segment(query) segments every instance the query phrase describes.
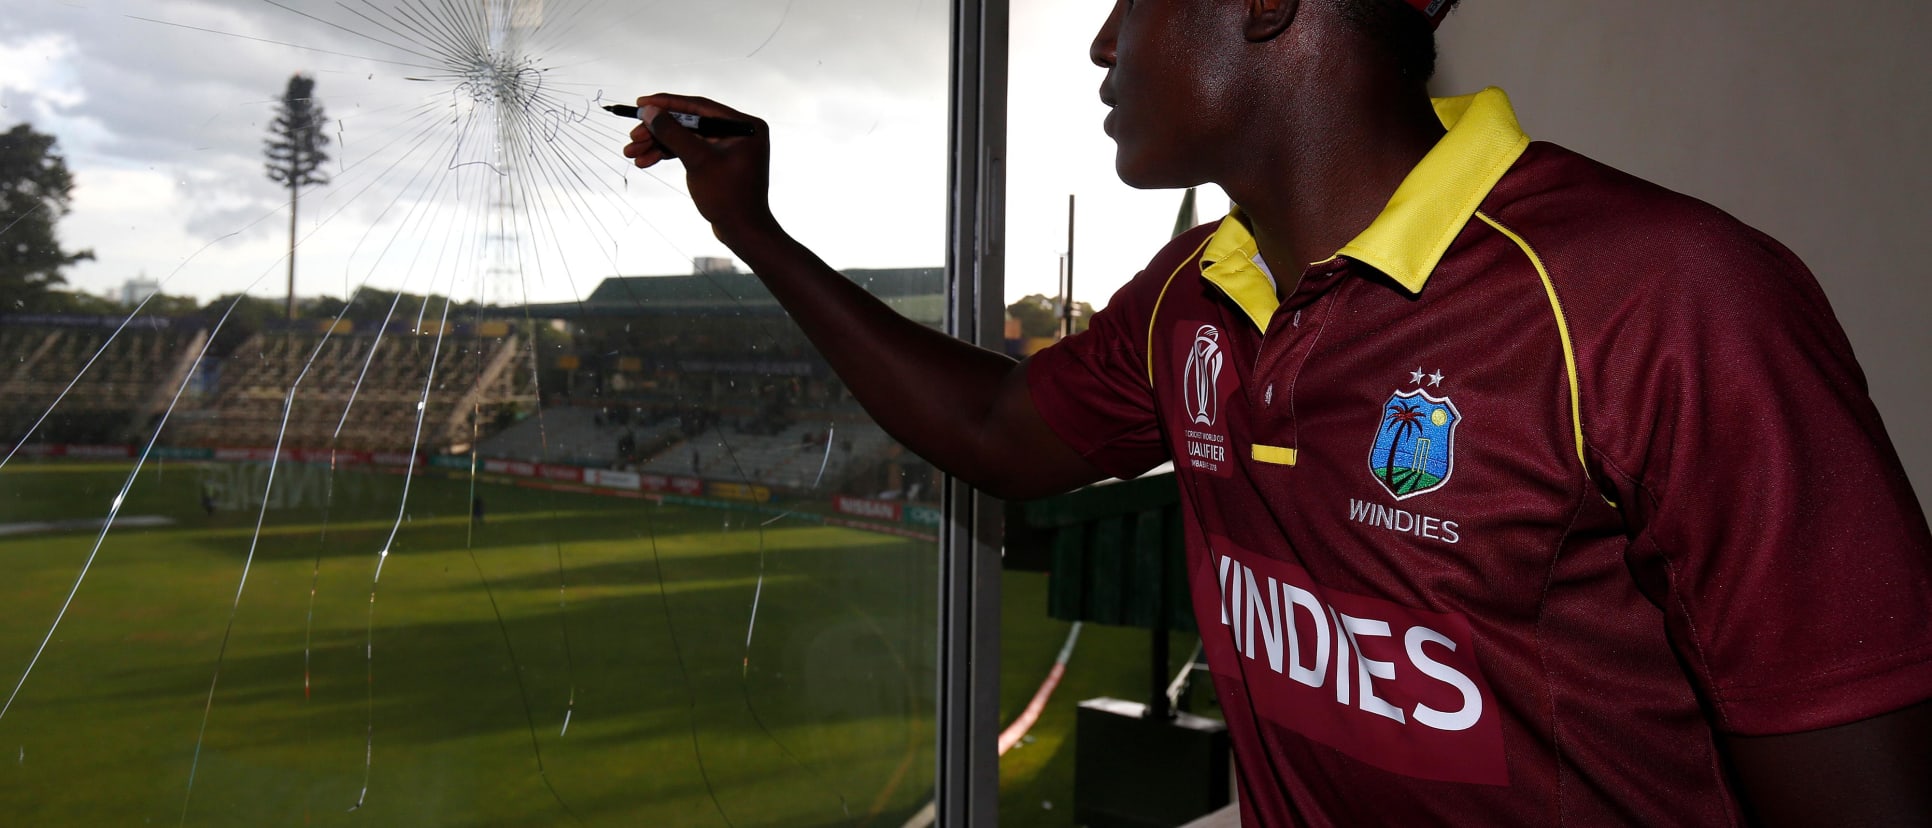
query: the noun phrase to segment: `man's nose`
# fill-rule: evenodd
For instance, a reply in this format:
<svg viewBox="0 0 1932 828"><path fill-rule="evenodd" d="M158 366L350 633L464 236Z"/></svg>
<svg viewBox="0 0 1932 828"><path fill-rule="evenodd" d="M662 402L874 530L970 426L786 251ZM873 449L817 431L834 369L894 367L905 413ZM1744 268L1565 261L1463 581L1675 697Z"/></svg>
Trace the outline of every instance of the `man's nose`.
<svg viewBox="0 0 1932 828"><path fill-rule="evenodd" d="M1092 62L1101 68L1113 68L1116 60L1116 39L1125 0L1117 0L1090 47L1089 55Z"/></svg>

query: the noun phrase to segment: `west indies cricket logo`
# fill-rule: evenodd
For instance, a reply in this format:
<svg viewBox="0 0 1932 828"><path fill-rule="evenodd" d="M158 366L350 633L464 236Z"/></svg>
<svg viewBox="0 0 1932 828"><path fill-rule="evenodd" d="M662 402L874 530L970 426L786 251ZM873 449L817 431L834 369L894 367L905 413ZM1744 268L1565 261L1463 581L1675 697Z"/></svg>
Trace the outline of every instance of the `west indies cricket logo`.
<svg viewBox="0 0 1932 828"><path fill-rule="evenodd" d="M1419 389L1394 392L1383 407L1369 459L1371 473L1391 495L1400 500L1437 490L1447 483L1453 471L1454 430L1462 418L1449 397L1437 397ZM1440 372L1431 376L1439 382Z"/></svg>

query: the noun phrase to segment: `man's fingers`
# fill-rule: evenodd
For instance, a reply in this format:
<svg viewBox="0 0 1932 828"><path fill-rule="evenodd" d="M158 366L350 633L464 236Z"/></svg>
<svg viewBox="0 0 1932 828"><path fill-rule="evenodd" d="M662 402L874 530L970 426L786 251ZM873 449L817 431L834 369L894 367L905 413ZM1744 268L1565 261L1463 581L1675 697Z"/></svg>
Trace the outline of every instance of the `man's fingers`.
<svg viewBox="0 0 1932 828"><path fill-rule="evenodd" d="M633 165L640 169L648 168L667 158L662 149L657 147L634 150L635 145L626 148L625 155L633 160Z"/></svg>
<svg viewBox="0 0 1932 828"><path fill-rule="evenodd" d="M623 147L622 154L626 157L632 159L635 166L641 169L652 166L668 157L662 147L656 141L645 124L641 123L631 131L631 142Z"/></svg>
<svg viewBox="0 0 1932 828"><path fill-rule="evenodd" d="M692 160L708 158L712 151L708 142L682 125L671 115L671 111L658 105L640 103L640 117L647 126L656 145L665 157L684 157L688 165Z"/></svg>

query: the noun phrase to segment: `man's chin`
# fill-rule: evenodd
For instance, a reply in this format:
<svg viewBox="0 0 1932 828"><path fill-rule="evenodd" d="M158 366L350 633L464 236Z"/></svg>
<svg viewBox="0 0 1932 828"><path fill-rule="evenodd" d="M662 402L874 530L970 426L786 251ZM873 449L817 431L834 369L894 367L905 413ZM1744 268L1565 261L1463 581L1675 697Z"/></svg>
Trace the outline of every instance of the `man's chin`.
<svg viewBox="0 0 1932 828"><path fill-rule="evenodd" d="M1190 181L1169 171L1152 168L1148 165L1135 162L1124 155L1116 153L1116 173L1121 181L1132 188L1146 190L1169 189L1180 189L1201 184L1197 181Z"/></svg>

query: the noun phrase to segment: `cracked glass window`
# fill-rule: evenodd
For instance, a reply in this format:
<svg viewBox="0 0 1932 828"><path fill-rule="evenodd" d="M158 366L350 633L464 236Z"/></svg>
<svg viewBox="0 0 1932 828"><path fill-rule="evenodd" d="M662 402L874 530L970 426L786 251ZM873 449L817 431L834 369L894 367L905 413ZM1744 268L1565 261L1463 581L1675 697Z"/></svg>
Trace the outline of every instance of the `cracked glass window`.
<svg viewBox="0 0 1932 828"><path fill-rule="evenodd" d="M870 422L753 275L743 271L690 206L677 162L638 172L621 157L636 97L661 90L709 96L766 119L774 139L773 209L830 263L904 313L937 328L944 312L948 9L944 0L722 0L699 4L602 0L87 0L21 5L0 23L0 608L0 805L31 824L901 825L925 812L932 798L939 475Z"/></svg>

